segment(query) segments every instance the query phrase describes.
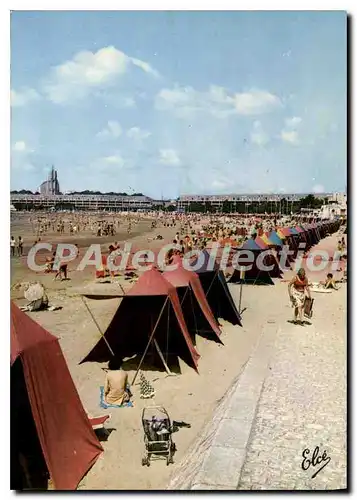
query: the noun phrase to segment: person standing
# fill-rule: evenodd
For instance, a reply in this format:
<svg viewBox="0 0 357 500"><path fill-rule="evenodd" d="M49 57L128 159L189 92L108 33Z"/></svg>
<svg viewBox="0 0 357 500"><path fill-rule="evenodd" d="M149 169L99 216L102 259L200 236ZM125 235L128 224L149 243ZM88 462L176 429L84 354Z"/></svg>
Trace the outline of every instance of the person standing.
<svg viewBox="0 0 357 500"><path fill-rule="evenodd" d="M10 241L11 256L15 256L15 250L16 244L15 239L12 235Z"/></svg>
<svg viewBox="0 0 357 500"><path fill-rule="evenodd" d="M22 256L23 252L23 241L21 235L20 237L19 235L17 244L18 248L18 255L21 256Z"/></svg>

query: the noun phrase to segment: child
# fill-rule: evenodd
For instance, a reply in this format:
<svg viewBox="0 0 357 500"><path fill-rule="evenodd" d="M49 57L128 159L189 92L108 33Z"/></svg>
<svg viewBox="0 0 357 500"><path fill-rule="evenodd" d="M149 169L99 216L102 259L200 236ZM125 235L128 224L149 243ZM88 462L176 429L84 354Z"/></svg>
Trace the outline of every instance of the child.
<svg viewBox="0 0 357 500"><path fill-rule="evenodd" d="M337 287L334 280L333 279L333 275L330 273L328 273L327 276L324 286L325 289L332 289L337 290L340 288L338 287Z"/></svg>

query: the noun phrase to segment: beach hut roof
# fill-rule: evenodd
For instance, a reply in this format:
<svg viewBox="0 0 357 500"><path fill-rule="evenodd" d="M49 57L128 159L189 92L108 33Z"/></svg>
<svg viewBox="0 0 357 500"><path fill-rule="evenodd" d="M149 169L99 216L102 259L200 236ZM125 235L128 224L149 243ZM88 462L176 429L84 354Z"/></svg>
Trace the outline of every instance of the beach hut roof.
<svg viewBox="0 0 357 500"><path fill-rule="evenodd" d="M253 250L261 251L261 247L254 241L256 240L249 238L251 239L246 240L240 248L242 250Z"/></svg>
<svg viewBox="0 0 357 500"><path fill-rule="evenodd" d="M180 266L176 270L163 272L163 277L176 288L186 287L190 287L202 312L215 334L219 337L221 332L217 322L215 319L207 300L198 275L192 271L187 270Z"/></svg>
<svg viewBox="0 0 357 500"><path fill-rule="evenodd" d="M269 248L269 244L261 237L257 236L259 237L256 237L255 242L260 248L264 250Z"/></svg>
<svg viewBox="0 0 357 500"><path fill-rule="evenodd" d="M273 231L268 235L270 242L271 240L274 245L283 246L283 242L281 238L279 236L276 231Z"/></svg>

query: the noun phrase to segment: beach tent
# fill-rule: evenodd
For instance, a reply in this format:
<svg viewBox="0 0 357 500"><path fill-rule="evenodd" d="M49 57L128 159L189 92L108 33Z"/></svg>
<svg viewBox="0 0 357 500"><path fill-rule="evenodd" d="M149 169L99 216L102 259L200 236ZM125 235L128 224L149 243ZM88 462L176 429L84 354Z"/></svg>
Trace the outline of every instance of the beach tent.
<svg viewBox="0 0 357 500"><path fill-rule="evenodd" d="M277 232L277 233L281 238L283 241L284 245L286 245L289 247L289 251L294 253L288 255L287 258L288 262L291 263L295 260L298 250L298 245L296 239L294 239L293 235L289 227L281 227Z"/></svg>
<svg viewBox="0 0 357 500"><path fill-rule="evenodd" d="M266 252L266 256L264 260L264 264L269 267L273 266L272 270L269 271L270 276L273 278L283 278L283 273L279 265L275 252L269 246L261 237L256 237L255 242L262 250Z"/></svg>
<svg viewBox="0 0 357 500"><path fill-rule="evenodd" d="M275 246L272 241L268 238L267 233L265 233L260 237L264 242L264 243L268 245L269 247L273 248Z"/></svg>
<svg viewBox="0 0 357 500"><path fill-rule="evenodd" d="M286 241L286 236L282 230L282 228L278 228L276 232L280 239L282 240L283 244L286 244L285 239Z"/></svg>
<svg viewBox="0 0 357 500"><path fill-rule="evenodd" d="M175 287L180 300L180 304L184 314L185 321L193 341L195 341L195 332L201 335L217 341L221 343L220 336L221 332L218 323L214 317L206 298L205 294L197 274L184 268L181 262L176 270L164 272L162 276Z"/></svg>
<svg viewBox="0 0 357 500"><path fill-rule="evenodd" d="M146 354L148 346L154 346L162 361L167 364L172 356L179 357L196 370L199 356L192 343L184 318L179 298L174 286L169 283L156 268L144 272L123 298L111 322L103 336L97 343L90 352L81 362L101 362L108 361L112 356L110 349L113 351L114 355L123 358L137 354L142 356Z"/></svg>
<svg viewBox="0 0 357 500"><path fill-rule="evenodd" d="M48 332L18 308L15 304L11 302L11 463L12 489L21 489L22 471L20 464L24 457L33 469L33 486L40 474L48 472L57 490L75 490L83 477L96 461L103 450L93 430L75 387L57 338ZM42 488L46 487L44 480Z"/></svg>
<svg viewBox="0 0 357 500"><path fill-rule="evenodd" d="M268 233L266 233L266 235L272 243L273 244L273 248L276 250L278 259L281 259L283 249L284 245L287 245L287 242L285 236L280 232L275 230ZM288 255L287 258L284 263L285 268L292 268L291 264L292 260ZM281 237L279 235L280 233Z"/></svg>
<svg viewBox="0 0 357 500"><path fill-rule="evenodd" d="M298 234L297 241L298 239L298 245L301 243L305 243L306 245L307 241L306 234L304 230L301 226L298 226L294 227L294 229Z"/></svg>
<svg viewBox="0 0 357 500"><path fill-rule="evenodd" d="M304 240L306 243L306 249L309 250L314 244L314 242L311 231L310 232L309 227L306 223L304 226L300 226L303 231L302 235L303 235Z"/></svg>
<svg viewBox="0 0 357 500"><path fill-rule="evenodd" d="M288 234L288 241L289 249L293 251L292 260L295 260L299 250L299 244L300 236L298 232L293 228L287 227L286 230L286 234Z"/></svg>
<svg viewBox="0 0 357 500"><path fill-rule="evenodd" d="M284 244L282 240L278 235L276 231L270 231L272 232L265 234L275 247L283 247Z"/></svg>
<svg viewBox="0 0 357 500"><path fill-rule="evenodd" d="M289 229L289 230L291 234L291 235L295 236L299 236L299 232L293 227L292 227L290 228Z"/></svg>
<svg viewBox="0 0 357 500"><path fill-rule="evenodd" d="M247 239L237 252L238 256L237 261L239 265L239 255L245 257L246 250L252 253L254 258L253 262L246 265L251 267L251 269L245 271L243 276L240 269L235 269L229 280L229 283L239 283L263 285L274 285L269 271L263 269L259 269L258 264L259 266L258 257L265 251L252 239ZM266 266L265 258L264 256L263 262ZM244 268L244 262L240 265Z"/></svg>
<svg viewBox="0 0 357 500"><path fill-rule="evenodd" d="M228 287L224 274L219 265L214 257L214 254L210 255L207 250L203 250L200 254L199 258L193 260L192 265L194 266L192 270L197 273L198 276L210 307L216 319L221 318L235 325L237 324L241 326L241 318Z"/></svg>

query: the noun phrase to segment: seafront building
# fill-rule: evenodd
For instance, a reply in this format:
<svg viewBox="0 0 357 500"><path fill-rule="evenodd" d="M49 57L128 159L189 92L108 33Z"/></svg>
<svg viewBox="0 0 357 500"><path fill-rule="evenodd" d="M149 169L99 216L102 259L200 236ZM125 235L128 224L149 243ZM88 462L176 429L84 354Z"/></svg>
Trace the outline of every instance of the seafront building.
<svg viewBox="0 0 357 500"><path fill-rule="evenodd" d="M181 195L175 200L156 200L145 195L85 194L73 193L61 194L57 172L52 166L48 179L42 183L37 194L30 194L25 192L11 193L11 206L16 210L34 210L55 211L59 210L82 211L133 211L140 210L145 211L172 206L179 212L199 211L204 212L227 212L228 205L228 211L244 213L261 212L273 213L282 212L288 214L295 211L298 202L309 194L288 194L284 193L274 194L236 194L214 195ZM328 193L315 196L324 199L325 203L319 212L319 217L329 219L333 215L347 215L347 195L343 193Z"/></svg>
<svg viewBox="0 0 357 500"><path fill-rule="evenodd" d="M69 194L47 196L41 195L15 194L11 194L11 204L18 210L43 210L50 211L61 210L102 211L149 210L159 203L146 196L139 196L91 195Z"/></svg>
<svg viewBox="0 0 357 500"><path fill-rule="evenodd" d="M201 212L212 211L222 213L225 203L229 202L232 210L244 213L261 212L262 207L268 213L282 212L287 213L294 212L294 206L297 207L297 202L307 194L292 194L242 195L181 196L176 200L167 201L154 199L144 195L105 195L83 194L65 194L53 195L12 193L10 203L17 210L38 210L53 211L57 210L104 211L124 211L149 210L166 207L171 205L180 212L187 212L196 211L199 207ZM329 201L320 208L312 210L321 217L327 219L334 215L347 215L347 202L341 203L335 202L333 195L324 195Z"/></svg>

